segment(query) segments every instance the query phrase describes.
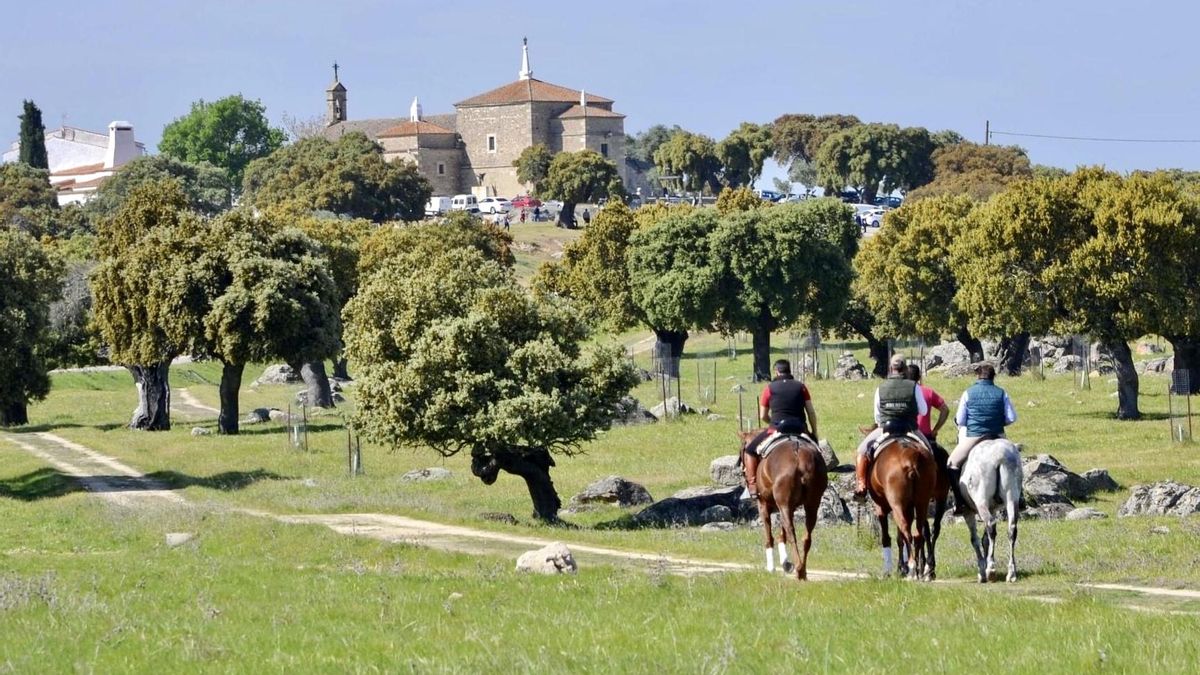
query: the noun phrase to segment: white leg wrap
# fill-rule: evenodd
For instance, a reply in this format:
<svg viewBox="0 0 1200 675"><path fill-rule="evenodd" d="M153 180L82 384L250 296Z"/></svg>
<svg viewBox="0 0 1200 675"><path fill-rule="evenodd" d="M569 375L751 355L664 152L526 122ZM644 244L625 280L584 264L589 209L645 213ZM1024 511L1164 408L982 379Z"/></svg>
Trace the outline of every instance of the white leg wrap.
<svg viewBox="0 0 1200 675"><path fill-rule="evenodd" d="M771 572L775 571L775 567L774 550L771 548L765 548L766 564L766 571Z"/></svg>
<svg viewBox="0 0 1200 675"><path fill-rule="evenodd" d="M786 545L782 541L777 544L779 552L779 561L781 565L785 564L788 560L788 554Z"/></svg>
<svg viewBox="0 0 1200 675"><path fill-rule="evenodd" d="M883 556L883 572L885 575L891 573L893 566L893 552L891 547L882 548Z"/></svg>

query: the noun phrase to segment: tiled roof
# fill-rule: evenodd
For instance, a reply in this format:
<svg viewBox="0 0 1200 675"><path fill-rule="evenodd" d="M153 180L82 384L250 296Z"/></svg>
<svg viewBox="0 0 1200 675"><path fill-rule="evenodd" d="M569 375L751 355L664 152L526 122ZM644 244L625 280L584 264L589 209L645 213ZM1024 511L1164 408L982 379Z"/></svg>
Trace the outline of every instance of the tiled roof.
<svg viewBox="0 0 1200 675"><path fill-rule="evenodd" d="M104 162L86 165L58 171L52 174L52 177L71 176L89 174L104 170Z"/></svg>
<svg viewBox="0 0 1200 675"><path fill-rule="evenodd" d="M372 139L377 138L379 134L407 120L406 116L396 118L381 118L345 121L336 123L326 128L321 135L330 140L337 140L342 134L358 131L363 133Z"/></svg>
<svg viewBox="0 0 1200 675"><path fill-rule="evenodd" d="M378 138L423 135L440 135L453 134L456 132L425 121L406 121L380 133Z"/></svg>
<svg viewBox="0 0 1200 675"><path fill-rule="evenodd" d="M455 107L470 106L504 105L531 101L546 102L579 102L581 90L571 89L531 78L526 80L519 80L457 103ZM596 103L613 103L610 99L586 93L586 100L589 104Z"/></svg>
<svg viewBox="0 0 1200 675"><path fill-rule="evenodd" d="M626 117L624 115L606 109L593 106L583 107L576 104L556 117L561 119L591 117L618 118Z"/></svg>
<svg viewBox="0 0 1200 675"><path fill-rule="evenodd" d="M101 176L82 182L77 182L73 179L54 186L58 192L74 192L85 191L90 188L96 188L110 177L108 176Z"/></svg>

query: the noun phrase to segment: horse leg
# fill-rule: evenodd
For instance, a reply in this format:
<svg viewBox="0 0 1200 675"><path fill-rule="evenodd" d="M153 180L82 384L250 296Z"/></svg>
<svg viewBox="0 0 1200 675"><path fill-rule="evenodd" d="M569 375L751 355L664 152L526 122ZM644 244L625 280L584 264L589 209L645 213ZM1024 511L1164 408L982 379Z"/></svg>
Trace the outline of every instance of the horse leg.
<svg viewBox="0 0 1200 675"><path fill-rule="evenodd" d="M789 558L788 545L795 546L794 518L794 509L786 500L780 509L781 529L781 535L778 544L778 555L781 571L786 574L791 573L796 567Z"/></svg>
<svg viewBox="0 0 1200 675"><path fill-rule="evenodd" d="M969 510L964 512L963 517L968 527L971 541L976 557L978 572L978 581L981 583L986 583L984 556L977 531L976 516L974 512Z"/></svg>
<svg viewBox="0 0 1200 675"><path fill-rule="evenodd" d="M805 572L803 566L803 561L797 546L797 539L794 527L794 507L790 502L784 507L785 515L782 525L786 542L791 547L792 553L796 560L801 565L798 567L789 562L784 567L784 572L789 573L796 570L798 580L805 580ZM784 543L780 543L781 558L787 554L787 549Z"/></svg>
<svg viewBox="0 0 1200 675"><path fill-rule="evenodd" d="M924 504L920 503L915 504L913 525L914 529L913 536L913 549L916 553L913 568L913 576L922 580L928 580L929 567L927 551L929 536L928 515L927 511L928 505L927 500Z"/></svg>
<svg viewBox="0 0 1200 675"><path fill-rule="evenodd" d="M1007 519L1009 532L1010 552L1006 581L1011 583L1017 581L1017 573L1015 557L1015 548L1017 539L1019 514L1018 509L1019 504L1018 498L1014 498L1010 495L1006 501Z"/></svg>
<svg viewBox="0 0 1200 675"><path fill-rule="evenodd" d="M986 570L989 581L995 581L996 563L995 559L997 540L997 519L988 511L988 515L984 517L987 537L987 566Z"/></svg>
<svg viewBox="0 0 1200 675"><path fill-rule="evenodd" d="M887 515L882 508L877 506L876 515L880 526L883 563L883 568L882 575L886 577L891 574L893 561L890 532L887 520Z"/></svg>
<svg viewBox="0 0 1200 675"><path fill-rule="evenodd" d="M767 572L772 572L775 570L774 549L774 542L770 514L770 509L764 493L760 491L757 503L760 519L762 521L764 530L764 546L766 562L765 568Z"/></svg>
<svg viewBox="0 0 1200 675"><path fill-rule="evenodd" d="M896 525L898 545L903 548L907 547L910 554L914 553L911 529L912 523L910 509L906 509L901 505L892 502L891 507L893 519ZM910 564L898 570L901 577L905 579L913 578L914 567Z"/></svg>
<svg viewBox="0 0 1200 675"><path fill-rule="evenodd" d="M800 565L797 573L799 579L807 579L807 560L811 545L812 532L817 522L819 506L819 499L808 499L809 503L805 505L805 535L803 539L802 548L800 555Z"/></svg>
<svg viewBox="0 0 1200 675"><path fill-rule="evenodd" d="M942 524L942 519L945 513L947 506L947 501L944 497L935 501L931 535L929 539L927 575L928 580L932 581L936 579L936 558L935 551L937 542L940 536Z"/></svg>

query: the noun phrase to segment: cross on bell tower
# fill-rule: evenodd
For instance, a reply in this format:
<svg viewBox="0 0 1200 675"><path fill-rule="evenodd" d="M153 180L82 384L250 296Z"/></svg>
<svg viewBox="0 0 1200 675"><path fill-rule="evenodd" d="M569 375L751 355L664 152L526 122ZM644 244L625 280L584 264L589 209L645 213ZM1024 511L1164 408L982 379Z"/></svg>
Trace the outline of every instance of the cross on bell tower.
<svg viewBox="0 0 1200 675"><path fill-rule="evenodd" d="M327 98L326 126L331 126L339 122L347 121L346 107L347 91L344 85L339 82L339 66L335 60L333 64L334 80L326 90Z"/></svg>

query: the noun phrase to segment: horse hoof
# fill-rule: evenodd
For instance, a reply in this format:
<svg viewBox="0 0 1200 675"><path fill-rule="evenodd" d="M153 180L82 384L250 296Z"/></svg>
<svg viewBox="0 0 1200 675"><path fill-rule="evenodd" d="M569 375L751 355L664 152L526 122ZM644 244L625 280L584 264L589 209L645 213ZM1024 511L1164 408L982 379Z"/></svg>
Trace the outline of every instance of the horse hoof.
<svg viewBox="0 0 1200 675"><path fill-rule="evenodd" d="M789 561L785 561L782 565L782 570L784 574L789 574L795 570L795 565Z"/></svg>
<svg viewBox="0 0 1200 675"><path fill-rule="evenodd" d="M988 580L986 575L982 574L978 574L978 579L979 583L984 584L986 584Z"/></svg>
<svg viewBox="0 0 1200 675"><path fill-rule="evenodd" d="M1017 576L1015 572L1012 572L1007 575L1006 580L1009 583L1015 583L1017 580Z"/></svg>

